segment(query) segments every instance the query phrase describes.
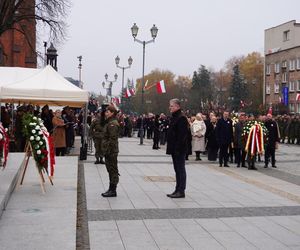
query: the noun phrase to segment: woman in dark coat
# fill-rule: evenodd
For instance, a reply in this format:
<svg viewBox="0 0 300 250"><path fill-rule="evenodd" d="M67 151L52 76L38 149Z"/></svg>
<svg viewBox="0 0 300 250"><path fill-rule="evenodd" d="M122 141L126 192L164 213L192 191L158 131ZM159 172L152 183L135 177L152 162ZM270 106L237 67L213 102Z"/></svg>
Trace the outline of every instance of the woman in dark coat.
<svg viewBox="0 0 300 250"><path fill-rule="evenodd" d="M188 128L187 143L187 147L186 158L184 159L189 160L189 155L192 155L192 140L191 125L195 119L195 117L190 117L192 118L188 118L189 124Z"/></svg>
<svg viewBox="0 0 300 250"><path fill-rule="evenodd" d="M206 133L207 139L208 161L217 161L218 145L216 137L216 128L217 118L214 116L212 116L209 124L208 125Z"/></svg>

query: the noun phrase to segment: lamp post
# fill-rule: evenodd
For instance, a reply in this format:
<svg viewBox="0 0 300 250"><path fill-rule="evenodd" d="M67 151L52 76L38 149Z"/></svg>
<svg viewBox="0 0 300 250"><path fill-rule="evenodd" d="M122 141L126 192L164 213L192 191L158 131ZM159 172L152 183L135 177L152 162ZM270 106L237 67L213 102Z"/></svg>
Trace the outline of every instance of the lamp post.
<svg viewBox="0 0 300 250"><path fill-rule="evenodd" d="M131 28L132 35L134 39L134 41L139 43L143 45L143 58L142 77L142 90L141 94L142 98L141 103L141 112L143 116L144 110L144 84L145 84L144 80L144 76L145 58L145 48L146 44L148 44L154 42L158 32L158 28L154 25L153 26L150 30L152 38L151 40L147 41L143 41L136 38L136 37L138 33L138 27L135 22L134 24ZM143 145L143 138L144 134L143 133L143 117L141 118L140 135L140 145Z"/></svg>
<svg viewBox="0 0 300 250"><path fill-rule="evenodd" d="M122 84L121 99L121 108L123 105L123 99L124 83L124 72L125 70L130 68L132 64L133 60L131 57L131 55L128 59L128 66L124 67L126 66L122 67L124 66L119 66L120 59L118 55L115 59L115 61L117 68L123 69L122 70Z"/></svg>
<svg viewBox="0 0 300 250"><path fill-rule="evenodd" d="M107 99L107 103L109 101L108 98L109 95L111 99L112 95L112 87L113 83L117 81L118 76L115 72L114 76L114 80L108 80L108 75L106 72L105 77L105 81L109 83L107 87L106 84L103 80L102 85L105 90L106 88L107 93L106 95Z"/></svg>

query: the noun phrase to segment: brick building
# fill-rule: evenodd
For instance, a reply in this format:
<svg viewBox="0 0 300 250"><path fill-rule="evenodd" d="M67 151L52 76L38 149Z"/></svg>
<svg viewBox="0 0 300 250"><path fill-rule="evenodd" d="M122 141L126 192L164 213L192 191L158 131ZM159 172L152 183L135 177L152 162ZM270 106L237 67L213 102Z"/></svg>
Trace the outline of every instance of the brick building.
<svg viewBox="0 0 300 250"><path fill-rule="evenodd" d="M264 88L264 102L268 108L272 106L273 110L278 111L280 106L284 106L292 113L300 113L300 100L298 93L300 94L300 23L297 23L293 20L272 28L265 30L265 65Z"/></svg>
<svg viewBox="0 0 300 250"><path fill-rule="evenodd" d="M15 29L8 30L0 36L0 66L21 67L37 68L36 41L36 25L35 20L24 20L14 26ZM26 0L22 5L19 11L19 15L28 14L35 14L35 0ZM25 35L19 31L17 30L24 30Z"/></svg>

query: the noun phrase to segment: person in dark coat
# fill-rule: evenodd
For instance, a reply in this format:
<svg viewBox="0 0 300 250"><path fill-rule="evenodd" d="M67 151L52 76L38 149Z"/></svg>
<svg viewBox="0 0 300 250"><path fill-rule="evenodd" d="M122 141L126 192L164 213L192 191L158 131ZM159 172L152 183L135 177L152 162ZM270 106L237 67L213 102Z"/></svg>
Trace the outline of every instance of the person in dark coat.
<svg viewBox="0 0 300 250"><path fill-rule="evenodd" d="M153 129L154 134L153 139L153 145L152 149L159 149L159 140L160 136L159 125L159 115L156 115L154 120Z"/></svg>
<svg viewBox="0 0 300 250"><path fill-rule="evenodd" d="M196 118L190 117L192 118L188 118L188 122L189 124L188 129L187 144L187 150L185 160L189 160L189 155L192 155L192 140L191 125L192 121Z"/></svg>
<svg viewBox="0 0 300 250"><path fill-rule="evenodd" d="M210 119L210 121L207 126L206 136L207 140L207 146L208 160L211 161L216 161L217 159L217 155L219 147L217 141L216 134L216 130L217 118L214 116L213 115Z"/></svg>
<svg viewBox="0 0 300 250"><path fill-rule="evenodd" d="M279 133L279 129L277 123L272 119L272 115L271 114L267 114L265 125L268 131L267 139L266 143L265 158L265 166L263 167L267 168L271 156L271 163L273 168L276 168L275 162L275 154L276 144L279 143L280 138Z"/></svg>
<svg viewBox="0 0 300 250"><path fill-rule="evenodd" d="M233 138L233 132L232 123L230 119L229 118L229 113L228 111L224 111L222 118L219 119L217 123L216 129L217 141L220 149L219 156L219 166L222 167L224 162L224 167L229 167L228 162L228 153L229 147L232 142Z"/></svg>
<svg viewBox="0 0 300 250"><path fill-rule="evenodd" d="M53 130L53 127L52 120L54 116L53 117L53 113L50 112L49 107L50 106L46 105L42 108L41 116L41 120L42 119L44 124L47 129L48 132L52 134Z"/></svg>
<svg viewBox="0 0 300 250"><path fill-rule="evenodd" d="M171 194L167 194L168 197L173 198L185 198L186 180L185 157L186 156L187 148L188 127L189 125L187 119L182 112L180 107L180 103L179 99L171 99L170 102L169 109L172 115L168 131L167 140L167 148L166 153L172 156L173 164L176 176L176 186L175 191Z"/></svg>
<svg viewBox="0 0 300 250"><path fill-rule="evenodd" d="M239 116L239 121L235 124L234 129L234 145L235 157L237 165L239 168L242 162L242 167L246 167L245 163L246 153L244 149L245 147L245 143L242 135L243 131L243 128L245 120L245 114L243 113L242 112Z"/></svg>

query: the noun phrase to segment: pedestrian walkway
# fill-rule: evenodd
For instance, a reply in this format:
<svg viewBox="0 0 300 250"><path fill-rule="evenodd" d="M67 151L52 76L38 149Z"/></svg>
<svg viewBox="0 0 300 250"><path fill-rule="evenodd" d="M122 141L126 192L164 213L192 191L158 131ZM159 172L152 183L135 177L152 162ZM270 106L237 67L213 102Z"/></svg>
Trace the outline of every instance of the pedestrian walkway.
<svg viewBox="0 0 300 250"><path fill-rule="evenodd" d="M298 173L297 169L281 171L280 166L284 164L284 159L290 151L297 158L288 157L290 161L300 159L293 150L280 151L278 157L278 170L271 169L263 170L260 163L258 172L240 168L219 168L217 163L211 163L205 160L198 162L191 160L187 162L187 187L185 199L169 199L165 194L173 192L175 184L173 168L170 157L166 155L164 149L152 150L152 142L145 139L145 145L141 146L136 138L121 138L120 143L119 168L120 175L120 183L118 187L118 198L104 198L100 196L108 187L108 176L104 165L93 165L94 158L90 155L84 164L85 186L87 205L89 242L91 249L300 249L300 186L292 180ZM273 171L289 175L285 180L272 176Z"/></svg>

